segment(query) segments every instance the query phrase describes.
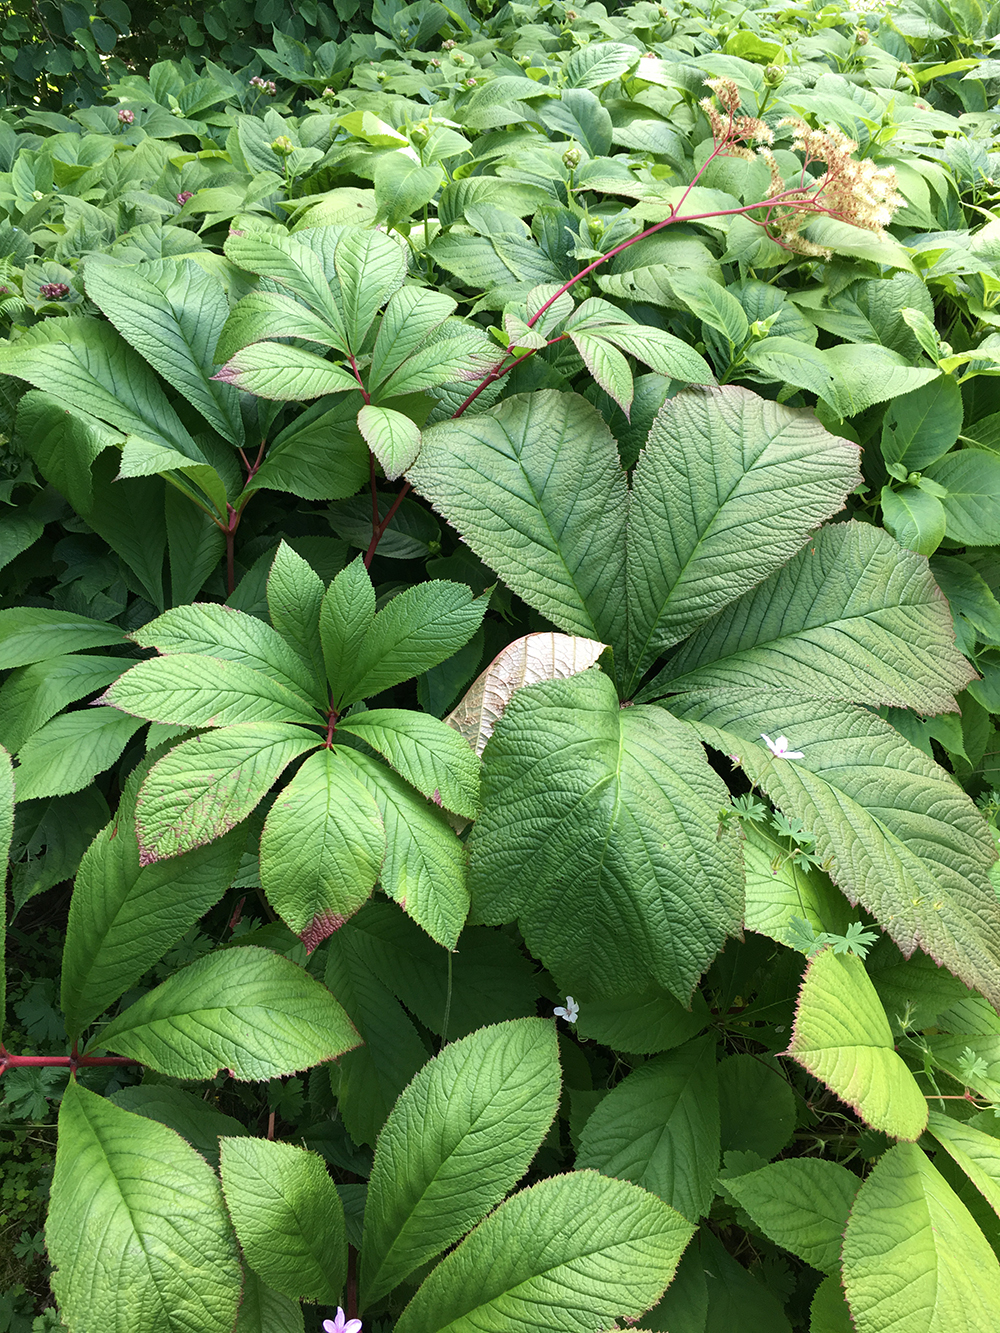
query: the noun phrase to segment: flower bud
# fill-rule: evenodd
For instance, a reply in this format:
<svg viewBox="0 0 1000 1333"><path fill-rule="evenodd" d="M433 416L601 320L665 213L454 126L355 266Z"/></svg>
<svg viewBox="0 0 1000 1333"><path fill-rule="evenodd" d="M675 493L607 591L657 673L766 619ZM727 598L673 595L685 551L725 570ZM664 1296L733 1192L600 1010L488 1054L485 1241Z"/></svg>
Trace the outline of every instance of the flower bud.
<svg viewBox="0 0 1000 1333"><path fill-rule="evenodd" d="M581 150L575 145L571 145L564 152L562 156L562 160L565 167L569 170L575 170L580 164L582 160Z"/></svg>
<svg viewBox="0 0 1000 1333"><path fill-rule="evenodd" d="M455 40L451 39L447 39L442 42L442 50L452 50L456 44Z"/></svg>
<svg viewBox="0 0 1000 1333"><path fill-rule="evenodd" d="M179 118L183 118L185 114L183 110L179 107L172 107L171 110L171 114L175 117Z"/></svg>
<svg viewBox="0 0 1000 1333"><path fill-rule="evenodd" d="M39 288L39 294L47 300L63 300L69 293L70 289L67 284L59 282L49 283L41 284Z"/></svg>
<svg viewBox="0 0 1000 1333"><path fill-rule="evenodd" d="M295 147L291 140L283 134L270 143L271 150L280 156L289 156L295 151Z"/></svg>
<svg viewBox="0 0 1000 1333"><path fill-rule="evenodd" d="M177 194L176 199L178 204L182 206L193 197L193 192L189 191L184 191Z"/></svg>
<svg viewBox="0 0 1000 1333"><path fill-rule="evenodd" d="M118 111L118 119L120 124L125 125L130 125L134 123L134 113L128 109L122 109Z"/></svg>
<svg viewBox="0 0 1000 1333"><path fill-rule="evenodd" d="M780 85L786 75L783 66L772 64L766 67L764 71L764 78L765 82L768 87L776 87Z"/></svg>
<svg viewBox="0 0 1000 1333"><path fill-rule="evenodd" d="M867 28L863 27L858 27L853 34L854 41L857 46L866 46L870 41L870 34Z"/></svg>
<svg viewBox="0 0 1000 1333"><path fill-rule="evenodd" d="M465 81L465 86L470 87L475 87L477 84L477 79L469 77Z"/></svg>

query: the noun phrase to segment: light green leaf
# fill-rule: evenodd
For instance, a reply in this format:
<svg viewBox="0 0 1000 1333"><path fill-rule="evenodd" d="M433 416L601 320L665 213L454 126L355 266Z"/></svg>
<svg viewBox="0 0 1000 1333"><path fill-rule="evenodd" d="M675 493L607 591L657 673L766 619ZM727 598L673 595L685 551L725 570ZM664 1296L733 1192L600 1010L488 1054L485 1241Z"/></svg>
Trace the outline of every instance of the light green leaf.
<svg viewBox="0 0 1000 1333"><path fill-rule="evenodd" d="M230 311L223 284L193 260L167 260L145 265L124 267L93 256L86 266L85 278L87 293L142 357L170 384L177 388L219 434L236 447L244 443L244 430L236 389L210 378L214 347Z"/></svg>
<svg viewBox="0 0 1000 1333"><path fill-rule="evenodd" d="M715 379L706 361L686 343L665 331L649 327L630 325L617 325L612 329L603 330L603 336L621 350L634 356L655 371L689 384L711 384Z"/></svg>
<svg viewBox="0 0 1000 1333"><path fill-rule="evenodd" d="M945 516L947 537L958 544L975 546L1000 544L1000 456L987 450L965 448L948 454L925 469L924 476L947 488L947 495L940 500Z"/></svg>
<svg viewBox="0 0 1000 1333"><path fill-rule="evenodd" d="M357 427L359 392L352 392L339 399L322 398L300 413L270 442L264 461L245 487L244 495L262 489L284 490L307 499L341 499L355 494L369 477L369 452Z"/></svg>
<svg viewBox="0 0 1000 1333"><path fill-rule="evenodd" d="M406 270L405 248L398 239L378 230L357 227L346 229L336 247L334 259L336 272L340 282L340 300L350 347L356 353L360 352L377 311L402 284ZM382 202L376 185L376 197L381 208Z"/></svg>
<svg viewBox="0 0 1000 1333"><path fill-rule="evenodd" d="M372 387L377 386L397 370L410 355L419 349L428 335L453 313L456 307L456 301L446 294L408 285L395 291L390 298L381 319L369 369L369 379Z"/></svg>
<svg viewBox="0 0 1000 1333"><path fill-rule="evenodd" d="M594 380L621 408L627 418L634 393L631 370L625 357L610 341L598 335L596 331L579 331L573 330L569 336Z"/></svg>
<svg viewBox="0 0 1000 1333"><path fill-rule="evenodd" d="M375 195L378 208L377 219L390 227L396 227L410 219L416 212L433 199L444 179L444 169L438 161L423 166L400 150L379 155L376 161L374 176Z"/></svg>
<svg viewBox="0 0 1000 1333"><path fill-rule="evenodd" d="M914 265L907 248L886 234L878 234L868 229L855 226L838 218L821 216L811 221L807 226L804 233L810 241L840 254L873 261L880 264L914 272Z"/></svg>
<svg viewBox="0 0 1000 1333"><path fill-rule="evenodd" d="M809 963L800 990L794 1028L787 1053L852 1107L868 1125L899 1138L916 1141L927 1126L927 1103L913 1075L895 1050L892 1032L880 1000L861 960L851 954L838 955L827 947Z"/></svg>
<svg viewBox="0 0 1000 1333"><path fill-rule="evenodd" d="M492 410L435 425L423 433L423 448L409 475L414 486L454 526L473 550L516 592L567 632L614 643L624 627L624 536L628 492L613 438L596 410L576 395L543 390L506 399Z"/></svg>
<svg viewBox="0 0 1000 1333"><path fill-rule="evenodd" d="M220 1170L223 1192L247 1264L274 1290L288 1297L335 1305L340 1301L347 1272L347 1243L343 1206L334 1183L319 1155L289 1144L242 1136L222 1138Z"/></svg>
<svg viewBox="0 0 1000 1333"><path fill-rule="evenodd" d="M266 585L267 601L271 622L275 630L306 664L311 679L317 681L312 690L318 690L316 697L326 702L325 671L319 628L320 610L325 589L322 580L309 563L283 540L275 553Z"/></svg>
<svg viewBox="0 0 1000 1333"><path fill-rule="evenodd" d="M503 359L501 351L473 326L465 325L457 321L448 321L430 333L421 344L378 388L377 397L382 402L454 381L467 381L470 393L478 380L483 377Z"/></svg>
<svg viewBox="0 0 1000 1333"><path fill-rule="evenodd" d="M325 319L291 296L272 292L254 291L241 299L229 315L215 345L213 357L215 365L227 362L242 348L258 341L294 337L347 352L343 335Z"/></svg>
<svg viewBox="0 0 1000 1333"><path fill-rule="evenodd" d="M881 491L882 518L886 528L902 546L926 556L936 551L946 532L946 511L940 499L913 485L906 485L897 490L887 485Z"/></svg>
<svg viewBox="0 0 1000 1333"><path fill-rule="evenodd" d="M243 1289L237 1321L233 1333L304 1333L304 1320L301 1306L296 1302L274 1291L264 1284L252 1269L247 1269L244 1273Z"/></svg>
<svg viewBox="0 0 1000 1333"><path fill-rule="evenodd" d="M577 1160L578 1168L594 1168L608 1176L632 1181L657 1195L693 1223L706 1214L714 1197L720 1156L718 1089L716 1081L716 1039L711 1036L697 1039L650 1060L631 1073L601 1101L582 1129Z"/></svg>
<svg viewBox="0 0 1000 1333"><path fill-rule="evenodd" d="M1000 1310L1000 1267L990 1246L959 1199L917 1145L899 1144L883 1155L862 1186L849 1217L842 1252L843 1281L856 1333L952 1333L992 1328Z"/></svg>
<svg viewBox="0 0 1000 1333"><path fill-rule="evenodd" d="M838 1268L842 1238L850 1209L860 1184L859 1178L844 1167L830 1161L812 1158L800 1158L779 1161L743 1175L726 1177L722 1182L724 1188L750 1215L767 1237L824 1273L835 1273Z"/></svg>
<svg viewBox="0 0 1000 1333"><path fill-rule="evenodd" d="M589 1172L576 1172L547 1179L507 1200L436 1267L397 1321L397 1333L508 1333L514 1323L526 1333L592 1333L620 1317L634 1319L658 1299L671 1277L694 1228L672 1209L639 1187Z"/></svg>
<svg viewBox="0 0 1000 1333"><path fill-rule="evenodd" d="M839 1277L829 1275L819 1284L810 1307L810 1318L809 1333L856 1333Z"/></svg>
<svg viewBox="0 0 1000 1333"><path fill-rule="evenodd" d="M0 689L0 742L12 752L17 752L29 737L67 705L102 689L116 679L129 660L104 655L70 654L19 668L11 673Z"/></svg>
<svg viewBox="0 0 1000 1333"><path fill-rule="evenodd" d="M340 334L342 347L346 352L348 344L341 311L334 298L321 261L315 251L301 241L277 231L263 231L239 236L230 236L225 245L226 256L241 268L271 279L285 287L302 300Z"/></svg>
<svg viewBox="0 0 1000 1333"><path fill-rule="evenodd" d="M229 831L252 811L291 761L319 745L321 737L300 727L277 723L249 722L196 736L174 747L152 768L138 796L136 820L142 866L191 850Z"/></svg>
<svg viewBox="0 0 1000 1333"><path fill-rule="evenodd" d="M425 1066L399 1098L380 1136L368 1192L360 1267L361 1300L372 1305L406 1277L455 1242L497 1205L525 1173L556 1113L561 1083L555 1029L550 1021L528 1018L484 1028L449 1046Z"/></svg>
<svg viewBox="0 0 1000 1333"><path fill-rule="evenodd" d="M740 347L749 337L749 324L741 303L722 286L697 271L689 270L670 275L670 286L676 297L701 321L720 332L733 346Z"/></svg>
<svg viewBox="0 0 1000 1333"><path fill-rule="evenodd" d="M360 657L374 621L376 604L375 592L362 557L358 557L335 576L323 598L319 618L319 629L327 679L331 684L334 700L340 708L358 674Z"/></svg>
<svg viewBox="0 0 1000 1333"><path fill-rule="evenodd" d="M421 431L414 421L399 411L369 404L361 408L358 414L358 427L368 446L380 464L386 477L391 480L397 479L408 470L418 455L421 445Z"/></svg>
<svg viewBox="0 0 1000 1333"><path fill-rule="evenodd" d="M176 450L130 435L124 443L119 473L119 479L162 475L190 498L205 504L205 496L219 518L224 519L227 514L227 494L225 482L214 467L204 464L194 463Z"/></svg>
<svg viewBox="0 0 1000 1333"><path fill-rule="evenodd" d="M123 674L104 695L102 700L130 714L158 722L183 726L222 727L235 723L280 722L320 725L320 715L294 692L264 673L237 661L186 653L173 653L139 663Z"/></svg>
<svg viewBox="0 0 1000 1333"><path fill-rule="evenodd" d="M273 342L258 342L250 345L239 351L214 377L259 397L275 400L307 400L327 394L347 391L358 388L358 382L349 372L312 352L286 344Z"/></svg>
<svg viewBox="0 0 1000 1333"><path fill-rule="evenodd" d="M336 999L306 972L278 953L250 946L221 950L200 958L139 999L99 1032L98 1045L131 1057L173 1078L208 1080L227 1067L237 1079L258 1081L282 1077L337 1057L357 1044L358 1035Z"/></svg>
<svg viewBox="0 0 1000 1333"><path fill-rule="evenodd" d="M0 669L9 669L43 661L79 650L127 643L126 634L116 626L68 612L34 607L16 607L0 611Z"/></svg>
<svg viewBox="0 0 1000 1333"><path fill-rule="evenodd" d="M893 399L886 410L881 434L881 451L886 464L900 463L909 471L920 471L946 454L955 444L963 424L963 407L961 391L956 380L950 376L941 376L916 390Z"/></svg>
<svg viewBox="0 0 1000 1333"><path fill-rule="evenodd" d="M643 700L686 689L733 687L749 691L786 690L868 704L892 704L930 714L957 708L953 693L968 684L971 668L955 647L951 614L923 559L901 549L887 534L869 524L849 522L822 528L799 553L726 612L696 631L638 697Z"/></svg>
<svg viewBox="0 0 1000 1333"><path fill-rule="evenodd" d="M19 750L16 776L18 801L68 794L82 790L98 774L109 768L119 757L130 739L144 724L145 720L124 716L115 708L97 707L59 715L34 732Z"/></svg>
<svg viewBox="0 0 1000 1333"><path fill-rule="evenodd" d="M940 373L936 368L914 368L902 354L877 344L837 343L823 354L838 380L835 400L827 399L842 417L853 416L875 404L910 392L938 378Z"/></svg>
<svg viewBox="0 0 1000 1333"><path fill-rule="evenodd" d="M727 795L692 734L655 705L621 709L612 681L597 670L518 690L497 726L483 759L482 812L469 841L471 891L478 918L493 925L518 918L529 948L551 970L559 985L578 997L614 995L654 980L686 1004L700 974L742 918L742 876L736 839L727 830L717 837L719 811ZM649 919L660 923L655 932L647 929Z"/></svg>
<svg viewBox="0 0 1000 1333"><path fill-rule="evenodd" d="M458 733L445 723L425 714L399 709L376 709L349 716L338 724L338 735L346 732L360 738L377 751L412 785L426 797L433 798L446 808L471 819L475 818L479 807L479 762L475 753Z"/></svg>
<svg viewBox="0 0 1000 1333"><path fill-rule="evenodd" d="M843 934L852 919L850 904L825 873L815 867L801 868L792 858L787 846L776 841L755 824L744 821L743 859L746 877L746 928L791 947L796 936L792 924L795 918L808 923L816 934L824 932Z"/></svg>
<svg viewBox="0 0 1000 1333"><path fill-rule="evenodd" d="M939 1111L932 1110L929 1115L929 1130L966 1174L996 1213L1000 1216L1000 1141L970 1124L960 1122Z"/></svg>
<svg viewBox="0 0 1000 1333"><path fill-rule="evenodd" d="M370 896L385 855L386 836L380 813L369 792L331 750L322 749L310 756L274 801L265 823L260 846L260 881L270 903L293 932L301 937L309 953L343 923Z"/></svg>
<svg viewBox="0 0 1000 1333"><path fill-rule="evenodd" d="M71 1080L62 1099L59 1117L59 1141L45 1237L53 1265L52 1283L62 1316L76 1329L98 1327L110 1333L135 1333L137 1309L142 1311L143 1333L174 1333L189 1329L205 1333L231 1333L240 1299L241 1275L237 1249L216 1177L203 1158L171 1129L147 1118L122 1110Z"/></svg>
<svg viewBox="0 0 1000 1333"><path fill-rule="evenodd" d="M565 62L562 73L566 86L570 88L582 87L589 88L599 87L619 77L637 63L636 48L626 43L610 42L592 42L588 45L574 49Z"/></svg>
<svg viewBox="0 0 1000 1333"><path fill-rule="evenodd" d="M828 434L810 413L788 409L739 388L685 392L663 404L635 470L628 533L629 656L632 664L626 698L657 656L782 565L800 548L809 531L838 510L858 479L856 446Z"/></svg>

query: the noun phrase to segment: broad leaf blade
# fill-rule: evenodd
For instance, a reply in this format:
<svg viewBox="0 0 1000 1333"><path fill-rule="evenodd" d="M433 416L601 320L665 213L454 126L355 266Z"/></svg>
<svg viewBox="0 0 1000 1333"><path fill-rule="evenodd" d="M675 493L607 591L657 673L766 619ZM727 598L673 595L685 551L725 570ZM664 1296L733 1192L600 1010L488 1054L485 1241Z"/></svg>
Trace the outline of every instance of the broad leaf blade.
<svg viewBox="0 0 1000 1333"><path fill-rule="evenodd" d="M319 631L320 609L325 588L322 580L309 563L282 540L275 555L267 581L267 603L273 627L305 662L311 678L315 679L321 698L326 701L324 664Z"/></svg>
<svg viewBox="0 0 1000 1333"><path fill-rule="evenodd" d="M284 685L263 672L236 660L179 652L141 662L120 676L101 699L123 712L161 723L195 727L221 727L242 723L296 723L320 725L319 713Z"/></svg>
<svg viewBox="0 0 1000 1333"><path fill-rule="evenodd" d="M399 240L382 231L362 228L348 228L336 246L334 263L340 283L340 299L350 347L356 354L360 351L376 313L394 291L402 285L406 270L405 251Z"/></svg>
<svg viewBox="0 0 1000 1333"><path fill-rule="evenodd" d="M446 294L409 286L398 289L390 298L380 323L369 369L370 383L374 387L390 376L411 354L416 351L431 332L455 311L456 301Z"/></svg>
<svg viewBox="0 0 1000 1333"><path fill-rule="evenodd" d="M45 724L28 739L19 751L16 777L18 801L74 793L87 786L95 776L109 768L119 757L130 739L145 723L143 719L125 716L115 708L96 707L59 715Z"/></svg>
<svg viewBox="0 0 1000 1333"><path fill-rule="evenodd" d="M391 480L397 479L410 468L419 453L421 445L421 433L416 423L402 413L385 407L366 405L358 412L358 427L369 448L381 466L386 477Z"/></svg>
<svg viewBox="0 0 1000 1333"><path fill-rule="evenodd" d="M826 1274L838 1271L842 1239L849 1212L860 1184L858 1177L836 1162L804 1157L779 1161L743 1175L723 1178L722 1184L770 1239Z"/></svg>
<svg viewBox="0 0 1000 1333"><path fill-rule="evenodd" d="M346 732L359 738L381 754L394 769L421 793L460 815L473 820L479 809L479 763L475 754L458 734L443 722L428 715L401 709L373 709L347 718L338 725L338 735Z"/></svg>
<svg viewBox="0 0 1000 1333"><path fill-rule="evenodd" d="M308 350L282 343L263 341L252 344L236 353L213 378L260 397L282 401L300 401L357 389L357 381L348 371Z"/></svg>

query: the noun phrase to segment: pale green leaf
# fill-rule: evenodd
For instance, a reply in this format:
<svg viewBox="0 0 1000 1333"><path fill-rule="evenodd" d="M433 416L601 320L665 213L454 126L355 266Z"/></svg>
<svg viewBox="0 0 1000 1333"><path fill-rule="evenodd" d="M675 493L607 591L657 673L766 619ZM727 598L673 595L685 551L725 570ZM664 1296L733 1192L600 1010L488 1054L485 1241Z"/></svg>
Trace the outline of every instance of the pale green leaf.
<svg viewBox="0 0 1000 1333"><path fill-rule="evenodd" d="M120 676L101 699L122 711L160 723L202 727L224 727L235 723L280 722L320 725L319 713L282 683L240 661L179 652L141 662Z"/></svg>
<svg viewBox="0 0 1000 1333"><path fill-rule="evenodd" d="M722 1184L770 1239L825 1273L835 1273L838 1268L842 1238L850 1209L860 1184L859 1178L835 1162L804 1157L780 1161L742 1175L725 1177Z"/></svg>
<svg viewBox="0 0 1000 1333"><path fill-rule="evenodd" d="M946 454L955 444L963 424L963 407L961 391L955 378L951 376L941 376L916 390L892 399L884 417L881 438L881 453L886 464L900 463L909 471L920 471Z"/></svg>
<svg viewBox="0 0 1000 1333"><path fill-rule="evenodd" d="M163 475L191 498L204 504L203 496L208 498L218 518L223 519L227 516L227 493L225 483L215 468L206 464L194 463L176 450L133 436L128 437L124 443L118 479Z"/></svg>
<svg viewBox="0 0 1000 1333"><path fill-rule="evenodd" d="M393 374L411 354L419 349L428 335L453 313L456 307L456 301L447 294L407 285L392 294L381 319L369 369L370 384L374 387Z"/></svg>
<svg viewBox="0 0 1000 1333"><path fill-rule="evenodd" d="M266 586L267 601L271 622L275 630L306 664L310 678L316 682L312 689L320 691L318 697L326 701L325 674L319 627L321 603L325 589L322 580L309 563L283 540L274 556Z"/></svg>
<svg viewBox="0 0 1000 1333"><path fill-rule="evenodd" d="M444 179L444 170L439 161L422 165L403 152L395 151L380 155L376 160L374 175L375 195L378 208L377 218L392 228L410 219L412 215L433 199Z"/></svg>
<svg viewBox="0 0 1000 1333"><path fill-rule="evenodd" d="M381 466L386 477L391 480L398 479L415 461L421 447L421 433L416 423L402 413L396 410L368 404L361 408L358 414L358 427L368 446Z"/></svg>
<svg viewBox="0 0 1000 1333"><path fill-rule="evenodd" d="M277 231L230 236L225 245L226 256L241 268L271 279L287 288L341 334L343 350L347 351L347 340L340 309L335 300L320 259L314 250L300 240Z"/></svg>
<svg viewBox="0 0 1000 1333"><path fill-rule="evenodd" d="M966 1174L995 1212L1000 1216L1000 1141L992 1135L936 1110L930 1110L928 1129Z"/></svg>
<svg viewBox="0 0 1000 1333"><path fill-rule="evenodd" d="M947 488L948 493L940 501L944 511L947 537L958 544L975 546L1000 544L1000 456L988 450L965 448L948 454L925 469L924 476Z"/></svg>
<svg viewBox="0 0 1000 1333"><path fill-rule="evenodd" d="M240 350L252 343L266 340L292 337L347 351L342 334L326 320L292 297L272 292L255 291L242 298L229 315L215 346L213 359L216 364L227 362Z"/></svg>
<svg viewBox="0 0 1000 1333"><path fill-rule="evenodd" d="M15 669L0 688L0 742L15 753L35 731L69 704L105 688L124 670L129 659L93 654L68 654Z"/></svg>
<svg viewBox="0 0 1000 1333"><path fill-rule="evenodd" d="M477 815L479 804L479 762L475 753L458 733L445 723L425 714L402 709L373 709L347 717L338 724L338 735L346 732L359 738L381 754L406 780L426 797L432 798L448 809L472 819Z"/></svg>
<svg viewBox="0 0 1000 1333"><path fill-rule="evenodd" d="M336 272L340 282L340 302L351 349L356 353L360 352L376 313L394 291L402 285L406 270L405 248L400 239L380 230L356 227L346 228L336 247L334 259ZM376 198L381 207L383 203L376 183Z"/></svg>
<svg viewBox="0 0 1000 1333"><path fill-rule="evenodd" d="M264 341L252 344L240 350L214 377L259 397L275 400L305 400L358 388L358 382L350 372L308 350L281 343Z"/></svg>
<svg viewBox="0 0 1000 1333"><path fill-rule="evenodd" d="M749 327L747 317L739 301L721 285L700 272L689 270L670 275L670 286L678 301L688 308L697 318L719 332L735 347L739 347L748 339Z"/></svg>
<svg viewBox="0 0 1000 1333"><path fill-rule="evenodd" d="M319 617L319 629L327 679L331 684L334 702L339 706L347 697L358 674L360 657L374 621L376 605L375 591L362 557L358 556L336 575L323 597Z"/></svg>
<svg viewBox="0 0 1000 1333"><path fill-rule="evenodd" d="M243 1290L236 1325L232 1333L304 1333L304 1321L302 1309L299 1303L276 1292L263 1283L253 1270L247 1269L244 1274Z"/></svg>
<svg viewBox="0 0 1000 1333"><path fill-rule="evenodd" d="M119 757L130 739L144 724L144 720L125 716L115 708L94 707L57 716L33 733L19 750L16 780L18 801L22 801L77 792L88 785L95 776L109 768Z"/></svg>

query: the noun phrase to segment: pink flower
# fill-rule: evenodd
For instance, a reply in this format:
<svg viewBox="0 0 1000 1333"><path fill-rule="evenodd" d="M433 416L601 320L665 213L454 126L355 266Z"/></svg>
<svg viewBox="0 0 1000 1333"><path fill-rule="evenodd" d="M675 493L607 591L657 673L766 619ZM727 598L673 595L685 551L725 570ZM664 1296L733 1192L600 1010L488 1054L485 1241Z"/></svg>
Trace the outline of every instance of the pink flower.
<svg viewBox="0 0 1000 1333"><path fill-rule="evenodd" d="M118 111L118 119L120 124L125 125L130 125L134 123L134 113L128 109L122 109Z"/></svg>
<svg viewBox="0 0 1000 1333"><path fill-rule="evenodd" d="M189 191L184 191L177 194L176 199L178 204L182 206L193 197L193 192Z"/></svg>
<svg viewBox="0 0 1000 1333"><path fill-rule="evenodd" d="M47 300L60 300L64 298L68 295L70 290L68 285L64 283L55 282L49 283L41 284L39 288L39 294Z"/></svg>
<svg viewBox="0 0 1000 1333"><path fill-rule="evenodd" d="M323 1327L324 1333L360 1333L362 1326L362 1321L358 1319L347 1320L342 1309L338 1306L335 1319L323 1321Z"/></svg>

